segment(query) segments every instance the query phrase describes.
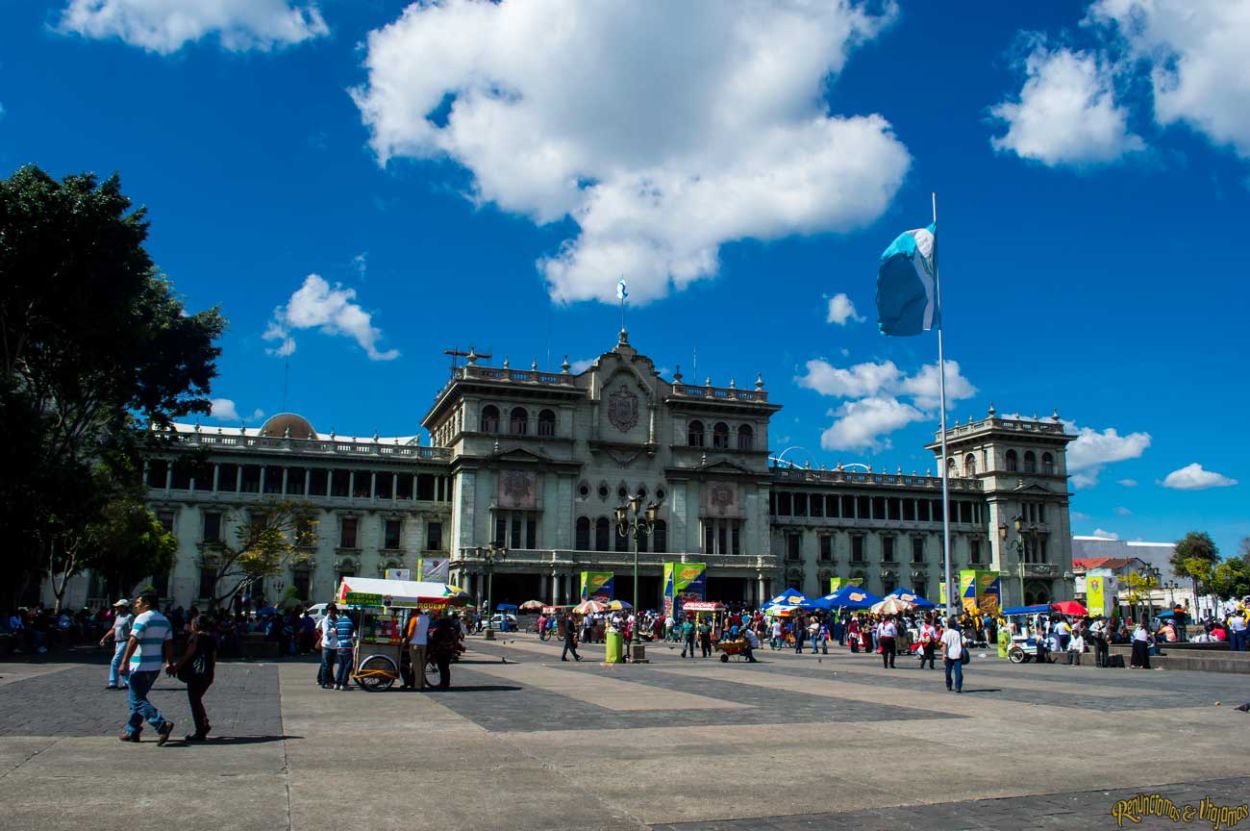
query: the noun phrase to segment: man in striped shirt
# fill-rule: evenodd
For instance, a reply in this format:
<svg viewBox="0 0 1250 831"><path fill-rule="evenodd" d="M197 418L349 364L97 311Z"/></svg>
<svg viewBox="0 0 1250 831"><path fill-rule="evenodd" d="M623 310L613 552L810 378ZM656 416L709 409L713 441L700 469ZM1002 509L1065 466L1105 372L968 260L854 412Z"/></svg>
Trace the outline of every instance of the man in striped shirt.
<svg viewBox="0 0 1250 831"><path fill-rule="evenodd" d="M147 694L159 676L162 667L173 674L172 628L168 619L156 610L157 598L154 592L146 592L136 599L134 608L137 614L133 622L130 635L122 662L121 674L129 679L129 698L130 716L125 729L118 738L126 742L139 742L143 723L146 719L158 733L157 745L164 745L174 727L174 723L165 719L156 707L148 701Z"/></svg>

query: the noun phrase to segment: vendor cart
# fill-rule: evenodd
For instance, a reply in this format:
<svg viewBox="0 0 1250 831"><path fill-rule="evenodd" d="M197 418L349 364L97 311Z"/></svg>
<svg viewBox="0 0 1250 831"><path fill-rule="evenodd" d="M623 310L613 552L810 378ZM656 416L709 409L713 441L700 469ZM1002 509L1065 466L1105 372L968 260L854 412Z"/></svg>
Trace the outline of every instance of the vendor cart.
<svg viewBox="0 0 1250 831"><path fill-rule="evenodd" d="M343 577L337 594L339 606L354 619L353 659L351 678L364 690L369 692L388 690L401 675L407 661L407 645L404 638L409 617L421 609L438 612L454 605L461 605L468 599L463 590L440 583ZM437 686L440 679L437 666L428 659L424 670L428 686Z"/></svg>
<svg viewBox="0 0 1250 831"><path fill-rule="evenodd" d="M735 640L721 640L714 645L716 650L721 653L719 658L722 663L726 663L733 657L739 660L747 660L747 653L748 641L744 638L740 638Z"/></svg>

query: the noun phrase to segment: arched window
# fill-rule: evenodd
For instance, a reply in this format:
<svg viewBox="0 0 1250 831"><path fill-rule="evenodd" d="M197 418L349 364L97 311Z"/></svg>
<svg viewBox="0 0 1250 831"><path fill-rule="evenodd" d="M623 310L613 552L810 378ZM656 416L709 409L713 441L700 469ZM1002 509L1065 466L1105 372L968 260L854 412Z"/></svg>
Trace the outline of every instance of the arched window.
<svg viewBox="0 0 1250 831"><path fill-rule="evenodd" d="M523 407L517 407L512 409L510 416L510 433L517 435L524 435L527 433L528 419L528 413Z"/></svg>
<svg viewBox="0 0 1250 831"><path fill-rule="evenodd" d="M704 427L702 421L694 420L689 423L688 432L688 445L692 447L704 447Z"/></svg>
<svg viewBox="0 0 1250 831"><path fill-rule="evenodd" d="M976 476L976 462L974 454L968 453L964 459L964 476L970 478Z"/></svg>
<svg viewBox="0 0 1250 831"><path fill-rule="evenodd" d="M723 422L717 422L713 429L713 448L718 449L728 449L729 445L729 430L728 425Z"/></svg>
<svg viewBox="0 0 1250 831"><path fill-rule="evenodd" d="M586 517L579 517L576 523L576 537L575 548L580 551L585 551L590 550L590 520Z"/></svg>
<svg viewBox="0 0 1250 831"><path fill-rule="evenodd" d="M667 528L666 521L662 520L657 520L654 525L654 528L652 536L653 540L653 551L658 552L666 552L668 548L667 543Z"/></svg>
<svg viewBox="0 0 1250 831"><path fill-rule="evenodd" d="M554 437L556 433L556 416L553 410L545 409L539 413L538 420L538 435L545 437Z"/></svg>
<svg viewBox="0 0 1250 831"><path fill-rule="evenodd" d="M481 431L488 433L498 433L500 424L500 414L498 408L493 405L487 405L482 409L481 416Z"/></svg>
<svg viewBox="0 0 1250 831"><path fill-rule="evenodd" d="M1024 455L1024 473L1032 474L1037 472L1036 457L1033 451L1026 451Z"/></svg>
<svg viewBox="0 0 1250 831"><path fill-rule="evenodd" d="M601 517L596 521L595 534L595 551L606 551L610 550L610 525L609 520L605 517Z"/></svg>
<svg viewBox="0 0 1250 831"><path fill-rule="evenodd" d="M737 447L740 450L753 450L753 429L748 425L741 425L738 430Z"/></svg>
<svg viewBox="0 0 1250 831"><path fill-rule="evenodd" d="M882 582L883 594L888 594L894 590L897 586L897 578L892 575L886 575L882 577Z"/></svg>
<svg viewBox="0 0 1250 831"><path fill-rule="evenodd" d="M957 471L956 460L952 457L947 459L947 477L950 478L957 476Z"/></svg>
<svg viewBox="0 0 1250 831"><path fill-rule="evenodd" d="M1047 452L1042 455L1042 472L1047 475L1055 475L1055 464L1052 454Z"/></svg>
<svg viewBox="0 0 1250 831"><path fill-rule="evenodd" d="M1018 472L1018 458L1015 450L1008 450L1005 457L1006 468L1007 472Z"/></svg>

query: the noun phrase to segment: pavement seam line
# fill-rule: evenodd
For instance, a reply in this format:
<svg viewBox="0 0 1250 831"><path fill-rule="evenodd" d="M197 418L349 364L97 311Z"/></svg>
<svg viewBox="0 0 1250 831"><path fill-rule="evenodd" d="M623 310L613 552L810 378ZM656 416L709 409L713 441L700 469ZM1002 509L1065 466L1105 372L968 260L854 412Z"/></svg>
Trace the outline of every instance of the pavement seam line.
<svg viewBox="0 0 1250 831"><path fill-rule="evenodd" d="M283 761L282 773L286 798L286 807L287 831L292 831L293 826L292 811L292 801L288 749L283 708L282 679L280 668L275 667L275 673L277 697L277 710L282 747Z"/></svg>
<svg viewBox="0 0 1250 831"><path fill-rule="evenodd" d="M0 776L0 781L5 779L39 755L49 750L54 746L61 741L63 737L51 737L52 741L47 746L37 749Z"/></svg>

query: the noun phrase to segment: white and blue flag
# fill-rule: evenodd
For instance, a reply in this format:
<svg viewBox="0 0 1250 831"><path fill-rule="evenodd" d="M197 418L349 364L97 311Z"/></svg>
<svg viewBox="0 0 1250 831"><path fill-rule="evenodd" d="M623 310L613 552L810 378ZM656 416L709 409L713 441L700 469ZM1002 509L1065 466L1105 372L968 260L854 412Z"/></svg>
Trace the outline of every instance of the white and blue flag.
<svg viewBox="0 0 1250 831"><path fill-rule="evenodd" d="M625 278L621 277L618 282L617 287L617 296L618 300L623 301L628 297Z"/></svg>
<svg viewBox="0 0 1250 831"><path fill-rule="evenodd" d="M910 230L897 237L881 256L877 279L876 298L879 328L883 334L898 336L918 335L940 325L940 299L937 288L936 223L926 228Z"/></svg>

